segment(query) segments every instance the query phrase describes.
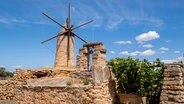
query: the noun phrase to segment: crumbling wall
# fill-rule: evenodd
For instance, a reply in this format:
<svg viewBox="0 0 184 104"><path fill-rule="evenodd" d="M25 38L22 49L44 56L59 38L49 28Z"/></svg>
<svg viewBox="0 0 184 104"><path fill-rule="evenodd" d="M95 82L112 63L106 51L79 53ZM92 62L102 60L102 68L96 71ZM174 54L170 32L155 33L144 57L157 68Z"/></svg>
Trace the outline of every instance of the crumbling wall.
<svg viewBox="0 0 184 104"><path fill-rule="evenodd" d="M92 62L93 66L102 66L102 67L106 66L106 50L103 44L99 44L94 46L94 51L92 59Z"/></svg>
<svg viewBox="0 0 184 104"><path fill-rule="evenodd" d="M15 90L15 86L17 85L16 81L12 80L14 79L9 79L7 80L0 80L0 100L13 100L15 95L15 91L13 90Z"/></svg>
<svg viewBox="0 0 184 104"><path fill-rule="evenodd" d="M88 71L88 61L89 47L85 46L80 50L79 55L77 59L77 65L81 70L66 69L62 69L56 70L53 68L45 68L25 70L17 69L15 73L13 81L6 81L3 83L0 82L0 95L1 93L0 99L9 99L7 100L14 99L15 103L22 104L113 104L115 96L115 82L112 78L110 69L107 67L105 58L106 54L106 50L102 43L93 43L87 45L91 45L94 50L92 59L93 63L92 67L92 71ZM67 85L67 83L71 78L73 82L71 85ZM87 79L89 85L85 85L83 81L85 79ZM7 90L11 92L7 94ZM8 87L12 85L14 87ZM4 95L8 95L5 98Z"/></svg>
<svg viewBox="0 0 184 104"><path fill-rule="evenodd" d="M76 65L78 70L87 70L88 68L88 52L87 47L84 47L79 50L79 54L77 56L77 65Z"/></svg>
<svg viewBox="0 0 184 104"><path fill-rule="evenodd" d="M165 66L164 75L164 80L162 92L160 98L161 101L159 102L162 104L184 104L184 69L182 64L168 64Z"/></svg>
<svg viewBox="0 0 184 104"><path fill-rule="evenodd" d="M79 50L79 54L77 56L77 69L80 70L88 70L88 64L90 63L88 63L90 59L88 58L90 58L89 55L92 54L93 54L92 57L92 67L103 66L103 67L106 66L106 50L104 46L101 42L96 42L98 43L90 43L84 44L82 48ZM91 48L93 51L93 53L90 52Z"/></svg>
<svg viewBox="0 0 184 104"><path fill-rule="evenodd" d="M96 86L88 85L90 86L74 87L70 86L60 87L48 87L50 86L42 87L44 86L40 87L22 86L17 89L16 103L21 104L25 103L26 104L33 104L31 103L38 104L113 104L113 93L114 93L110 88L110 83L103 83L103 84Z"/></svg>

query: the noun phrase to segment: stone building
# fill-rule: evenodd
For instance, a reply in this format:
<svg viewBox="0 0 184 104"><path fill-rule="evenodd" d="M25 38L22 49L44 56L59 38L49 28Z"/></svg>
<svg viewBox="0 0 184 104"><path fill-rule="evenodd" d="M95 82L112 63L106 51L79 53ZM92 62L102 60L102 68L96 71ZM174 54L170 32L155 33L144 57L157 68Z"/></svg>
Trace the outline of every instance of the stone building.
<svg viewBox="0 0 184 104"><path fill-rule="evenodd" d="M114 101L115 95L115 82L112 76L111 70L107 67L106 62L106 49L102 43L87 43L89 44L84 44L79 53L77 57L77 66L72 68L67 67L57 68L43 68L32 70L34 69L21 70L23 69L17 69L13 79L4 82L0 82L0 91L1 97L0 95L0 100L13 100L17 104L113 104L115 100ZM88 48L93 48L93 54L91 58L92 60L92 70L90 71L88 70L89 64L88 66L90 52Z"/></svg>

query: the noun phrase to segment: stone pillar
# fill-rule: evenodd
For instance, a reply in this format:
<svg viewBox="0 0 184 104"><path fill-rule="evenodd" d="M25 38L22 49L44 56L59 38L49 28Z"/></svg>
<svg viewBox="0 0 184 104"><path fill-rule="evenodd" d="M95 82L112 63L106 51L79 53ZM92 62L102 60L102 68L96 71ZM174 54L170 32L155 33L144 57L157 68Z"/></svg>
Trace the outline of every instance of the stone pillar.
<svg viewBox="0 0 184 104"><path fill-rule="evenodd" d="M67 47L68 43L68 37L67 35L63 35L58 37L56 50L55 63L54 67L56 68L65 67L73 67L74 65L74 37L72 36L70 36L70 44L69 42L70 46L70 50L69 48L70 52L69 50L70 56L68 61L67 57L68 53L67 52L68 50L67 49L68 45ZM61 30L61 34L62 33L66 30L63 30L65 29Z"/></svg>
<svg viewBox="0 0 184 104"><path fill-rule="evenodd" d="M104 46L102 45L104 44L99 44L94 46L94 51L92 59L93 59L92 62L93 66L92 64L93 67L92 72L93 79L93 83L96 85L99 85L103 83L104 82L110 81L109 80L111 76L110 73L111 73L109 69L106 64L106 50Z"/></svg>
<svg viewBox="0 0 184 104"><path fill-rule="evenodd" d="M79 50L79 55L77 55L77 69L82 70L87 70L88 66L88 62L87 64L88 60L88 52L87 47L84 47Z"/></svg>
<svg viewBox="0 0 184 104"><path fill-rule="evenodd" d="M161 101L159 102L162 104L184 104L184 72L183 74L184 70L184 69L182 64L167 64L164 71L164 81L162 91L160 98Z"/></svg>
<svg viewBox="0 0 184 104"><path fill-rule="evenodd" d="M95 45L94 48L93 59L92 57L93 61L92 59L93 66L106 66L106 50L104 46L102 45L104 44L98 44L100 45Z"/></svg>

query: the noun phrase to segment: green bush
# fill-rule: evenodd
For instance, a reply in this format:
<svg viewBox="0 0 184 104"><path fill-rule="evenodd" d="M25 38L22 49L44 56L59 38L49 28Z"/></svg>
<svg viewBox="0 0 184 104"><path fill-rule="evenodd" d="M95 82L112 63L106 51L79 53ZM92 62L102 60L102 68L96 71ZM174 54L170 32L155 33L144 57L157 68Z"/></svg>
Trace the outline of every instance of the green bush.
<svg viewBox="0 0 184 104"><path fill-rule="evenodd" d="M89 81L90 82L88 78L86 76L83 80L83 84L85 85L89 85Z"/></svg>
<svg viewBox="0 0 184 104"><path fill-rule="evenodd" d="M13 73L8 71L5 71L7 70L3 67L0 67L0 77L13 77Z"/></svg>
<svg viewBox="0 0 184 104"><path fill-rule="evenodd" d="M6 77L5 67L4 69L4 67L0 67L0 77Z"/></svg>
<svg viewBox="0 0 184 104"><path fill-rule="evenodd" d="M73 80L68 80L66 83L67 86L71 86L73 84L72 81Z"/></svg>
<svg viewBox="0 0 184 104"><path fill-rule="evenodd" d="M164 67L163 63L161 63L159 59L158 59L152 63L151 63L144 59L145 60L134 59L130 57L126 58L118 58L112 59L107 63L112 66L112 70L114 74L117 79L118 84L118 88L119 92L129 94L136 94L142 96L146 96L148 100L148 102L153 102L153 104L155 104L158 102L159 98L161 92L163 81L163 77ZM154 101L157 101L157 102L155 102Z"/></svg>

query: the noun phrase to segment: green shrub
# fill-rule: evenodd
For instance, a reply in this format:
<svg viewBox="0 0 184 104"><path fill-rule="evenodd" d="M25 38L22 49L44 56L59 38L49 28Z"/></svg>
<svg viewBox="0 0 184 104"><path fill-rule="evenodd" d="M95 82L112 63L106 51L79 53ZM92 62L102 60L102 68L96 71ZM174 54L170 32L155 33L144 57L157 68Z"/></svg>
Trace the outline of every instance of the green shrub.
<svg viewBox="0 0 184 104"><path fill-rule="evenodd" d="M88 78L86 76L83 80L83 84L85 85L89 85L89 81L90 82Z"/></svg>
<svg viewBox="0 0 184 104"><path fill-rule="evenodd" d="M67 86L71 86L73 84L72 81L73 80L68 80L66 83Z"/></svg>
<svg viewBox="0 0 184 104"><path fill-rule="evenodd" d="M112 70L117 80L118 84L118 88L119 92L124 92L128 94L136 94L142 96L146 96L150 101L151 103L151 99L159 99L160 94L161 92L163 81L163 77L164 67L163 63L161 63L159 59L158 59L152 63L151 63L144 59L145 60L134 59L130 57L126 58L119 58L111 59L108 63L111 67L112 65Z"/></svg>

